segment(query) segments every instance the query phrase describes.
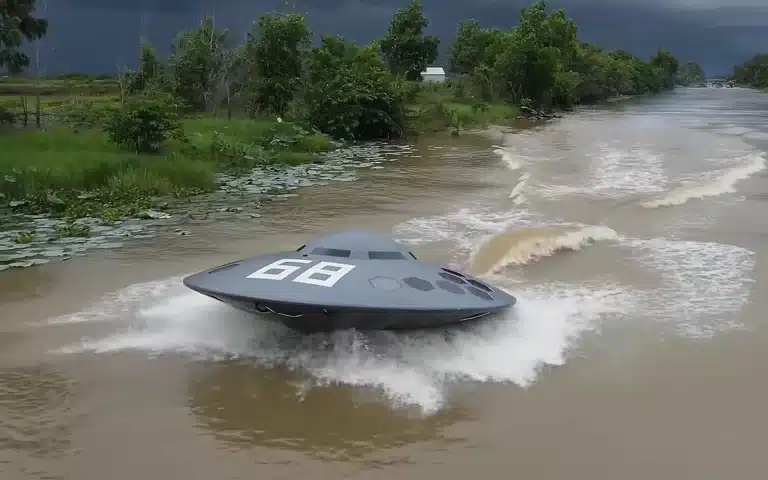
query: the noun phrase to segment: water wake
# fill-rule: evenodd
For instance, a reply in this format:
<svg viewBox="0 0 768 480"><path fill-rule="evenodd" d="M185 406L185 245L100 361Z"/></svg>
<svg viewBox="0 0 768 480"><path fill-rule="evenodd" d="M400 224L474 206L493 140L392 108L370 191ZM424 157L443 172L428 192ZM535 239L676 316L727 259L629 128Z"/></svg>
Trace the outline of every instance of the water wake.
<svg viewBox="0 0 768 480"><path fill-rule="evenodd" d="M614 230L604 226L585 226L579 228L555 227L531 228L508 231L493 235L480 244L470 257L471 272L481 275L495 274L509 265L525 265L553 255L561 251L577 251L597 241L614 240L620 238Z"/></svg>
<svg viewBox="0 0 768 480"><path fill-rule="evenodd" d="M427 332L402 334L346 332L300 336L278 325L260 321L205 297L185 290L177 278L153 283L155 290L134 286L115 296L119 307L110 301L90 309L90 321L115 321L120 330L103 338L87 339L59 350L58 354L108 353L131 350L157 354L185 354L212 361L238 357L263 367L284 366L306 375L311 385L322 386L336 383L379 389L394 406L417 406L425 414L435 413L444 405L452 385L459 381L502 382L528 387L534 383L543 367L564 364L569 349L579 336L599 325L598 321L605 313L621 311L626 297L619 288L573 287L555 284L543 285L513 293L519 296L519 305L507 316L446 333ZM72 315L71 322L84 322L82 315ZM65 323L67 318L57 318L56 323ZM95 313L101 307L101 318Z"/></svg>
<svg viewBox="0 0 768 480"><path fill-rule="evenodd" d="M521 169L523 165L521 159L508 149L502 146L495 146L494 153L498 155L504 163L508 169L513 171Z"/></svg>
<svg viewBox="0 0 768 480"><path fill-rule="evenodd" d="M736 246L714 242L685 241L661 238L646 239L626 237L607 227L572 224L547 224L531 214L489 212L478 209L468 209L439 216L415 219L401 225L399 232L415 238L420 230L423 234L420 242L454 240L463 257L457 264L468 264L472 274L490 277L495 281L517 281L517 288L528 289L523 277L512 279L505 266L525 267L563 251L577 251L596 242L611 241L614 247L626 251L626 267L637 273L623 275L620 268L608 283L595 286L600 290L618 280L631 299L625 305L639 305L636 311L627 310L624 316L638 323L653 322L672 329L673 333L688 337L710 337L720 331L744 327L738 314L746 303L751 290L751 276L756 264L754 252ZM558 275L554 268L548 274ZM584 272L586 278L592 269Z"/></svg>
<svg viewBox="0 0 768 480"><path fill-rule="evenodd" d="M735 192L737 183L750 177L766 168L766 160L763 154L754 154L747 157L743 164L724 171L707 181L695 183L685 184L671 190L658 199L643 202L641 206L645 208L654 208L683 205L691 200L722 195Z"/></svg>
<svg viewBox="0 0 768 480"><path fill-rule="evenodd" d="M748 300L752 285L751 274L756 265L755 253L744 248L713 242L676 241L660 238L647 239L629 239L622 243L623 248L627 248L631 257L660 276L660 285L653 289L634 293L646 314L655 320L672 326L677 333L689 338L709 338L721 331L743 328L738 315Z"/></svg>

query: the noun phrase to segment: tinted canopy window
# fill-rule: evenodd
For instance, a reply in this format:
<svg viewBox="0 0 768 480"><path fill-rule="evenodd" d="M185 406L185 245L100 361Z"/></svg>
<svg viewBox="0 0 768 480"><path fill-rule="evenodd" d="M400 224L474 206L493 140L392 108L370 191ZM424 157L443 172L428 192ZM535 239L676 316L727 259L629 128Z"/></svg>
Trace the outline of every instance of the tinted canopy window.
<svg viewBox="0 0 768 480"><path fill-rule="evenodd" d="M334 249L320 247L312 250L312 255L321 255L337 257L350 257L351 253L351 250Z"/></svg>
<svg viewBox="0 0 768 480"><path fill-rule="evenodd" d="M392 251L369 251L368 254L369 259L387 260L404 259L404 256L400 252Z"/></svg>

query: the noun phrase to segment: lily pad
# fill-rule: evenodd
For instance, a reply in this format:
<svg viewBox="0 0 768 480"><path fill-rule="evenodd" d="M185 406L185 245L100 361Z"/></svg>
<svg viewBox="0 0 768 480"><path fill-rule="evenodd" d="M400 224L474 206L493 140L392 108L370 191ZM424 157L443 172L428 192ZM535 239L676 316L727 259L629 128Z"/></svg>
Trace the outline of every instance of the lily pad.
<svg viewBox="0 0 768 480"><path fill-rule="evenodd" d="M49 204L54 205L64 205L66 202L55 195L55 194L50 193L46 195L46 200Z"/></svg>
<svg viewBox="0 0 768 480"><path fill-rule="evenodd" d="M171 218L171 215L167 213L152 210L148 210L141 213L138 217L145 219L167 219Z"/></svg>
<svg viewBox="0 0 768 480"><path fill-rule="evenodd" d="M93 243L90 247L90 248L97 249L114 249L119 248L124 246L124 243L120 242L101 242L97 243Z"/></svg>
<svg viewBox="0 0 768 480"><path fill-rule="evenodd" d="M64 257L68 255L67 251L63 248L59 247L55 247L51 248L46 248L42 250L41 254L46 257Z"/></svg>
<svg viewBox="0 0 768 480"><path fill-rule="evenodd" d="M8 268L28 268L37 265L47 264L51 261L47 259L38 258L32 259L23 261L19 261L11 263L4 265Z"/></svg>
<svg viewBox="0 0 768 480"><path fill-rule="evenodd" d="M57 259L66 260L75 255L83 255L91 249L108 249L119 248L129 241L153 238L156 223L141 220L171 220L163 223L163 229L173 230L177 234L182 235L190 233L183 228L188 221L204 219L212 212L239 213L236 217L243 220L261 218L259 213L249 213L261 206L261 199L279 200L297 196L297 190L305 187L358 180L361 168L381 169L381 163L406 159L418 152L412 145L397 145L381 142L347 146L321 155L319 162L293 166L270 165L255 169L245 176L216 175L220 188L215 192L190 198L184 203L172 201L168 205L164 199L153 199L154 209L144 211L140 219L132 219L106 224L100 219L80 219L76 223L89 228L89 237L71 237L57 238L56 234L65 222L42 215L13 216L12 231L0 232L0 270L11 268L24 268ZM12 242L12 235L21 231L35 232L35 239L28 244L20 245ZM77 197L82 200L94 198L96 194L84 192ZM28 203L22 199L8 203L12 207L19 207ZM58 198L52 197L49 202L58 204Z"/></svg>

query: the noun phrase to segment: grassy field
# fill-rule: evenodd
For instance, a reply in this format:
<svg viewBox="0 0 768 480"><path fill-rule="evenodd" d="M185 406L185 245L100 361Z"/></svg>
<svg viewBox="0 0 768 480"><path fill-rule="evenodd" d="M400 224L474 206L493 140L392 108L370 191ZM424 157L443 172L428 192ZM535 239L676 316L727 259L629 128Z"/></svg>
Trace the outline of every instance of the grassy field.
<svg viewBox="0 0 768 480"><path fill-rule="evenodd" d="M495 124L503 124L512 122L521 115L520 109L515 106L504 104L488 104L476 102L469 98L462 99L454 96L451 91L439 86L426 86L408 107L414 129L420 132L436 132L448 129L456 133L465 128Z"/></svg>
<svg viewBox="0 0 768 480"><path fill-rule="evenodd" d="M85 95L98 96L102 95L119 94L119 84L115 78L88 78L84 77L62 78L44 78L38 82L35 78L23 77L0 78L0 97L10 96L17 97L21 95L33 96L39 94L43 96L52 96Z"/></svg>
<svg viewBox="0 0 768 480"><path fill-rule="evenodd" d="M103 110L120 106L119 87L114 79L44 79L39 85L32 79L22 80L0 79L0 107L22 120L26 101L27 128L9 128L1 132L3 149L0 159L0 206L9 205L16 210L33 213L51 213L69 217L98 216L109 219L135 215L154 206L158 198L171 196L180 197L211 191L216 188L216 173L246 171L261 165L274 164L293 165L314 161L319 154L334 147L329 137L305 131L289 122L279 122L275 119L220 118L212 116L197 116L183 120L184 141L171 140L157 154L137 154L126 151L110 143L106 134L86 121L86 128L73 128L72 116L98 118ZM520 113L516 108L503 105L484 105L455 99L447 88L425 88L408 108L415 131L428 132L451 130L455 132L470 126L511 121ZM34 129L38 92L43 129Z"/></svg>
<svg viewBox="0 0 768 480"><path fill-rule="evenodd" d="M290 124L264 120L227 119L203 117L186 119L183 125L187 142L172 141L158 154L138 154L127 152L108 142L106 134L92 128L76 133L67 127L55 126L41 131L29 129L3 134L3 153L0 157L0 195L16 209L32 213L55 213L69 217L98 216L110 219L137 215L155 205L157 198L170 196L181 197L211 191L216 188L216 173L244 170L267 164L298 164L314 160L318 154L333 147L330 138L322 135L309 135Z"/></svg>

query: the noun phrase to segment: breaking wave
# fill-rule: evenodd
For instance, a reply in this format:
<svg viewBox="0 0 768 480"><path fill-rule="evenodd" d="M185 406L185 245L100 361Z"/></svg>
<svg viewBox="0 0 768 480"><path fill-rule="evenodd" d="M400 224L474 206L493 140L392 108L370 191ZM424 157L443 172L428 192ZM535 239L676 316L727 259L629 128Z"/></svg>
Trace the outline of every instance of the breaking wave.
<svg viewBox="0 0 768 480"><path fill-rule="evenodd" d="M525 265L539 260L544 257L549 257L560 251L577 251L597 241L614 240L620 238L614 230L604 226L585 226L583 227L550 227L521 229L493 235L483 241L473 253L470 258L471 272L480 275L489 275L497 273L504 268L511 265Z"/></svg>
<svg viewBox="0 0 768 480"><path fill-rule="evenodd" d="M747 157L743 164L712 175L714 178L701 182L693 182L685 184L671 190L658 199L646 201L640 205L646 208L654 208L683 205L691 200L722 195L735 192L736 184L765 169L766 161L763 154L754 154Z"/></svg>

